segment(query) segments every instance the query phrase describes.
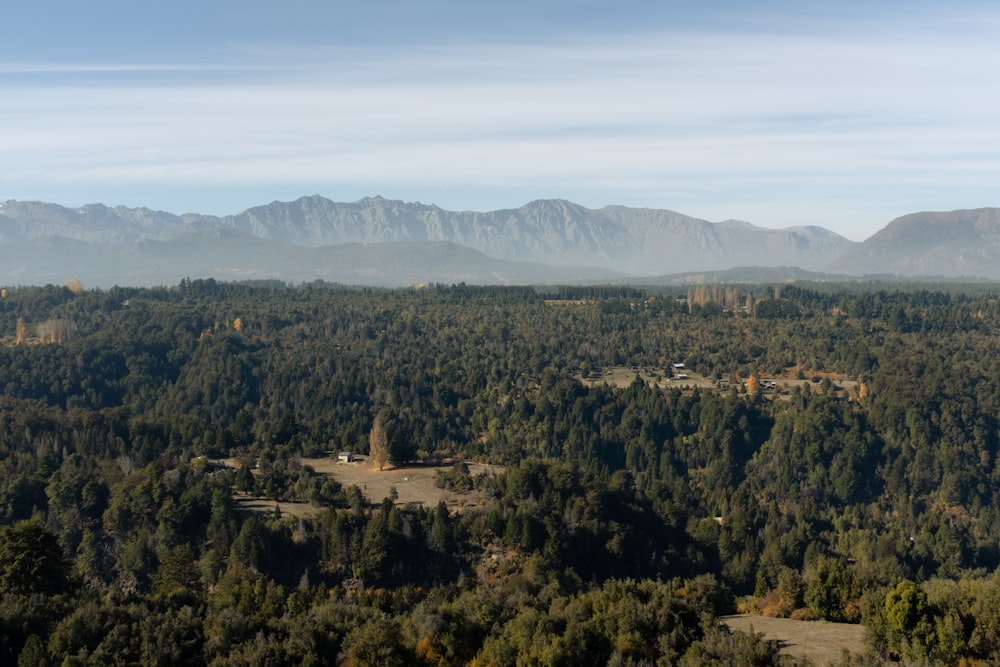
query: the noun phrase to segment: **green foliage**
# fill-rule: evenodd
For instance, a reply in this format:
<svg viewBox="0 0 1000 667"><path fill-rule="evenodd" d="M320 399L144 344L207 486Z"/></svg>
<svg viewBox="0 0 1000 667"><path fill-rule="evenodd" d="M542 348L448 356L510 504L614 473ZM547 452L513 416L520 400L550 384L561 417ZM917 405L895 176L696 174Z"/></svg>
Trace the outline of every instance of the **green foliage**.
<svg viewBox="0 0 1000 667"><path fill-rule="evenodd" d="M993 573L1000 565L1000 390L996 388L1000 300L991 286L800 285L643 289L628 287L483 288L463 285L394 290L186 280L176 287L73 292L57 286L16 288L0 301L0 378L0 661L4 664L328 664L332 659L403 664L776 664L778 648L758 638L715 629L714 615L732 610L732 596L754 594L774 613L866 622L877 656L951 664L1000 660L1000 598ZM365 452L372 431L382 431L387 459L398 465L460 461L438 475L441 488L485 497L479 508L371 506L360 488L343 489L302 463L299 457L339 451ZM777 387L752 397L734 391L650 383L681 359L692 373L715 379L777 377ZM273 501L308 501L325 509L307 517L244 513L233 499L252 492ZM18 321L72 324L74 336L48 344L17 344ZM636 369L628 387L601 384L610 366ZM501 464L504 474L474 478L462 460ZM240 462L234 471L215 462L223 456Z"/></svg>
<svg viewBox="0 0 1000 667"><path fill-rule="evenodd" d="M69 578L69 567L56 537L36 521L22 521L13 525L0 528L0 594L16 594L20 595L41 594L53 595L68 591L71 585Z"/></svg>
<svg viewBox="0 0 1000 667"><path fill-rule="evenodd" d="M348 634L344 642L344 654L349 663L358 667L404 667L413 664L413 660L401 644L397 625L390 619L384 618L370 621L357 627Z"/></svg>
<svg viewBox="0 0 1000 667"><path fill-rule="evenodd" d="M732 632L722 628L715 628L707 633L703 640L695 643L686 651L677 664L683 667L725 667L730 665L759 666L793 664L791 660L781 657L777 642L763 640L760 636L737 632Z"/></svg>
<svg viewBox="0 0 1000 667"><path fill-rule="evenodd" d="M757 301L754 306L754 313L755 317L763 319L796 319L801 316L801 311L799 306L793 301L786 299L772 299L768 298Z"/></svg>

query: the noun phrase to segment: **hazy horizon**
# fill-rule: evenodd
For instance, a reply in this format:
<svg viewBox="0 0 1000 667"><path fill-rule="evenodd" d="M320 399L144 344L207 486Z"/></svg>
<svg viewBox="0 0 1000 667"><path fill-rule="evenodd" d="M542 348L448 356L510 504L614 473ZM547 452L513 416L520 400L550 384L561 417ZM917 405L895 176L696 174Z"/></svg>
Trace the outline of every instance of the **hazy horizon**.
<svg viewBox="0 0 1000 667"><path fill-rule="evenodd" d="M435 204L445 209L485 211L516 208L534 199L566 199L595 210L607 205L667 209L712 221L740 219L768 229L817 224L859 242L905 213L995 206L1000 172L994 77L1000 63L994 44L1000 13L979 3L851 3L803 8L800 3L627 3L511 3L489 8L454 2L328 3L172 3L168 8L99 1L94 3L42 2L10 8L10 31L0 49L0 145L0 200L40 200L73 207L91 203L221 215L316 193L335 201L356 201L367 196Z"/></svg>

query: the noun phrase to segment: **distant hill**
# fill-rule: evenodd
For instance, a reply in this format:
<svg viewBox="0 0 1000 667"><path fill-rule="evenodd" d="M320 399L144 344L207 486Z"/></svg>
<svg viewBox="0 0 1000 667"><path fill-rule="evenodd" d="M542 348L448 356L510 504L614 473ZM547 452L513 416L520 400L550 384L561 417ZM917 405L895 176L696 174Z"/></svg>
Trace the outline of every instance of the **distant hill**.
<svg viewBox="0 0 1000 667"><path fill-rule="evenodd" d="M62 282L76 276L89 285L132 284L171 284L185 277L303 280L319 279L353 284L402 285L418 282L525 283L635 281L735 280L737 276L816 276L822 279L873 274L907 276L1000 278L1000 209L914 214L900 218L863 243L856 243L818 226L769 229L738 221L710 222L668 210L609 206L594 210L563 200L536 200L518 208L485 212L444 210L437 206L372 197L341 204L317 195L255 207L235 215L220 217L189 213L178 215L144 208L110 207L99 204L70 208L39 202L6 201L0 204L0 283Z"/></svg>
<svg viewBox="0 0 1000 667"><path fill-rule="evenodd" d="M982 208L947 212L920 212L899 217L861 244L853 248L826 267L830 271L855 274L893 274L905 276L984 277L1000 281L1000 208Z"/></svg>

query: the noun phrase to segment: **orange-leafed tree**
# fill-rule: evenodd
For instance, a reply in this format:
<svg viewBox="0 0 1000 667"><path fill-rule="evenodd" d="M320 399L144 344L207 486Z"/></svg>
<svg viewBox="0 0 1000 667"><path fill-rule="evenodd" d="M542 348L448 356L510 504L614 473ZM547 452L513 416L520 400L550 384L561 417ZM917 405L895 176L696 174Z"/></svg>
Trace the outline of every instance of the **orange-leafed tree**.
<svg viewBox="0 0 1000 667"><path fill-rule="evenodd" d="M868 385L864 382L859 382L857 386L857 395L859 400L863 400L867 398L869 394Z"/></svg>

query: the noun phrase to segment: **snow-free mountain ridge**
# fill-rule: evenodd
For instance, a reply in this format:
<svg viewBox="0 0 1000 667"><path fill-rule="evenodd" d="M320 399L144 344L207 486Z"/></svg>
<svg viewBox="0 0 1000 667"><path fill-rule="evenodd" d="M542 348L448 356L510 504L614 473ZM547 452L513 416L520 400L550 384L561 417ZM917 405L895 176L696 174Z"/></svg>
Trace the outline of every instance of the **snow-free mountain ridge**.
<svg viewBox="0 0 1000 667"><path fill-rule="evenodd" d="M167 284L186 276L300 279L316 278L366 284L406 284L423 280L514 283L618 280L694 272L723 271L737 267L796 267L806 271L856 275L881 274L1000 278L1000 209L911 214L898 219L860 245L821 227L806 225L774 230L735 220L710 222L668 210L611 206L593 210L564 200L537 200L520 207L487 212L445 210L437 206L371 197L343 204L315 195L288 202L274 202L222 217L190 213L179 215L144 208L110 207L99 204L70 208L39 202L6 201L0 207L0 282L60 281L59 267L74 268L81 281L90 273L102 284L120 271L119 284ZM392 264L366 268L356 264L362 255L378 264L377 246L392 243ZM74 244L46 244L44 239L70 239ZM458 252L461 247L477 253L478 261ZM334 249L356 243L353 255ZM70 245L75 257L60 261ZM168 247L176 251L162 260ZM415 261L400 261L408 253ZM50 268L40 274L40 263Z"/></svg>
<svg viewBox="0 0 1000 667"><path fill-rule="evenodd" d="M838 260L838 269L848 273L886 273L909 276L983 277L1000 280L1000 208L981 208L943 212L920 212L899 217L861 244L848 252Z"/></svg>

